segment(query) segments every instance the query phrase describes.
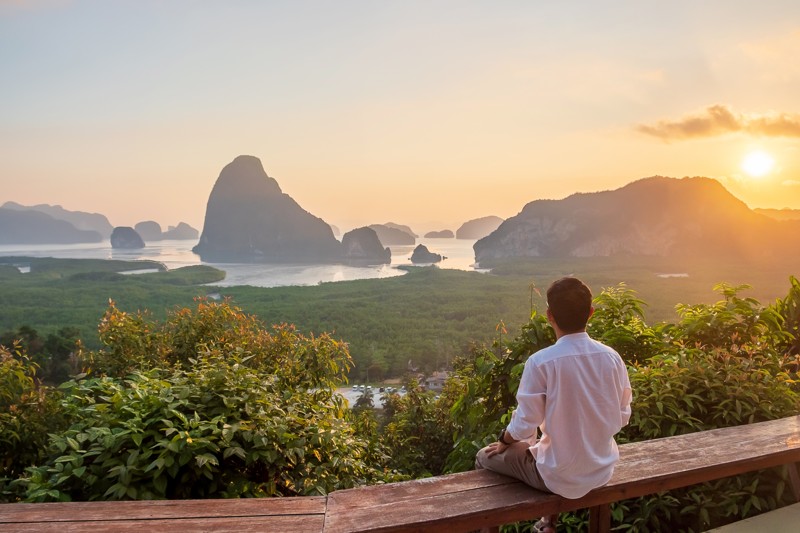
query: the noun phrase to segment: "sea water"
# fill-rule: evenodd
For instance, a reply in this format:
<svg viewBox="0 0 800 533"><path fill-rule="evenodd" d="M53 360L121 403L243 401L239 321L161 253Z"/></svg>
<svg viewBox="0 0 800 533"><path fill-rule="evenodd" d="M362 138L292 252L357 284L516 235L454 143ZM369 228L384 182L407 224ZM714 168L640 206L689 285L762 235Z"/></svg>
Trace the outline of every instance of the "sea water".
<svg viewBox="0 0 800 533"><path fill-rule="evenodd" d="M385 278L402 275L406 272L397 267L411 264L410 257L416 244L424 244L430 251L447 257L438 264L438 268L472 271L481 271L475 264L473 246L476 240L418 238L414 246L390 246L392 254L391 264L359 267L335 264L314 264L310 265L255 263L218 263L201 261L199 256L191 251L197 240L167 240L150 242L142 249L113 249L109 241L66 245L0 245L0 256L15 256L123 260L127 261L150 260L162 263L169 269L201 264L208 265L226 272L226 279L212 284L218 286L229 286L246 285L264 287L296 285L314 285L327 282Z"/></svg>

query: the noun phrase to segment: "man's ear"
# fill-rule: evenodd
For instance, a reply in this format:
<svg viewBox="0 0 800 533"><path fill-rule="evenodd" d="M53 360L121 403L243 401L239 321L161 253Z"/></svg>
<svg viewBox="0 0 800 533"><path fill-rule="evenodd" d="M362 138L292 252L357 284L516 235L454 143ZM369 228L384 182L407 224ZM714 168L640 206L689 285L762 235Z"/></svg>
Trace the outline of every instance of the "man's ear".
<svg viewBox="0 0 800 533"><path fill-rule="evenodd" d="M590 306L590 311L589 318L594 314L595 310L596 309L592 306Z"/></svg>

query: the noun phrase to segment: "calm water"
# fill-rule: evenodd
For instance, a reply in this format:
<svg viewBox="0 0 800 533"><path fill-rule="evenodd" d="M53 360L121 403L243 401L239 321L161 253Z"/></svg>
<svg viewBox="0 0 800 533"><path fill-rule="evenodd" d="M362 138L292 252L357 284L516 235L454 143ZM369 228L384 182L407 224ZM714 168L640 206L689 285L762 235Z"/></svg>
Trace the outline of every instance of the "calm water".
<svg viewBox="0 0 800 533"><path fill-rule="evenodd" d="M315 285L321 282L330 282L393 277L404 274L397 267L401 265L411 265L410 258L414 246L392 247L392 264L367 267L355 267L343 265L312 265L217 263L204 262L190 250L198 242L194 240L166 240L149 243L145 248L138 250L113 250L108 242L68 245L0 245L0 256L16 256L134 260L151 260L160 262L170 269L191 265L206 264L227 272L224 281L213 284L223 286L246 285L265 287L293 285ZM432 252L444 255L447 259L438 264L441 268L475 271L473 245L476 240L440 239L418 238L416 244L424 244Z"/></svg>

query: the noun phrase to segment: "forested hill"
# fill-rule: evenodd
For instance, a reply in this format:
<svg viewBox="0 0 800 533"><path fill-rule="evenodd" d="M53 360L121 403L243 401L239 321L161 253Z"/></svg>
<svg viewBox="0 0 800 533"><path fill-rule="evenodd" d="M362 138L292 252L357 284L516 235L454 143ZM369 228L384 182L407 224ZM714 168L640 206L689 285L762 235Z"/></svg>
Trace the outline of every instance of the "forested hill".
<svg viewBox="0 0 800 533"><path fill-rule="evenodd" d="M701 177L677 179L657 176L639 180L612 191L574 194L562 200L538 200L528 203L519 214L506 220L494 233L475 243L476 261L512 257L583 257L625 255L640 256L729 258L764 258L784 256L800 244L800 220L779 221L753 211L731 194L716 180Z"/></svg>

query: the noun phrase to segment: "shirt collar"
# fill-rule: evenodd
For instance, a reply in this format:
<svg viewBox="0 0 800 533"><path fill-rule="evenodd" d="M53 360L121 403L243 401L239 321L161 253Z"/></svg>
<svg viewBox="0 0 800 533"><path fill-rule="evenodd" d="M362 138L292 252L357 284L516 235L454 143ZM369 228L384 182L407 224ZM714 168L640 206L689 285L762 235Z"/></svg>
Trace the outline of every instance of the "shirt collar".
<svg viewBox="0 0 800 533"><path fill-rule="evenodd" d="M562 342L569 342L575 340L584 339L590 337L586 331L583 331L564 335L557 340L556 345Z"/></svg>

